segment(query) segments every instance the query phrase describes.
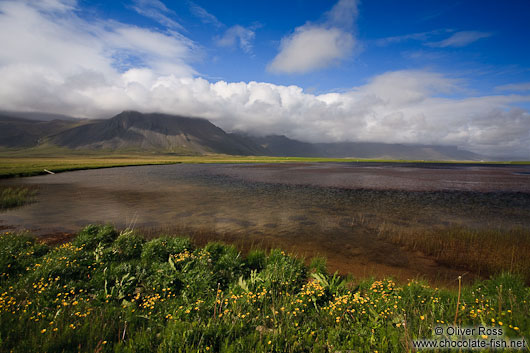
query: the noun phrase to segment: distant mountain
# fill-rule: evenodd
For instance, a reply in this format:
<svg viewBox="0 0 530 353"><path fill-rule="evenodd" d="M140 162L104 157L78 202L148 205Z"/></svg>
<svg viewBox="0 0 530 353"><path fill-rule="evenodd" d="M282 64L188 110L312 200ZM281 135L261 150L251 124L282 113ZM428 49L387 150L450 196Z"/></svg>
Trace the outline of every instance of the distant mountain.
<svg viewBox="0 0 530 353"><path fill-rule="evenodd" d="M403 159L426 160L482 160L484 157L469 151L462 150L454 146L416 145L392 144L360 142L320 143L308 143L290 139L285 136L271 135L273 136L259 137L255 138L256 142L276 156L322 157L337 158L360 158L383 159Z"/></svg>
<svg viewBox="0 0 530 353"><path fill-rule="evenodd" d="M156 113L146 114L133 111L125 111L109 119L96 121L96 122L67 130L50 137L49 141L57 145L75 149L111 149L146 150L194 154L217 153L237 155L246 155L265 154L266 150L259 146L241 137L228 134L207 120L199 118L193 118Z"/></svg>
<svg viewBox="0 0 530 353"><path fill-rule="evenodd" d="M60 120L42 121L26 119L0 114L0 146L9 147L33 147L41 143L43 138L51 134L55 134L78 125L81 121L68 121Z"/></svg>
<svg viewBox="0 0 530 353"><path fill-rule="evenodd" d="M238 133L227 133L207 120L203 119L156 113L145 114L134 111L125 111L109 119L93 120L83 119L65 120L55 119L50 121L34 120L0 113L0 146L19 148L32 147L42 144L50 144L73 149L145 151L185 154L200 154L217 153L235 155L258 155L304 157L366 158L381 159L452 160L480 160L485 158L474 153L451 146L413 145L355 142L327 143L307 143L276 135L263 137L256 137ZM35 116L42 118L39 114Z"/></svg>
<svg viewBox="0 0 530 353"><path fill-rule="evenodd" d="M7 116L32 120L47 121L57 120L70 121L75 121L84 120L73 117L61 114L48 113L36 112L21 112L4 110L0 110L0 116Z"/></svg>

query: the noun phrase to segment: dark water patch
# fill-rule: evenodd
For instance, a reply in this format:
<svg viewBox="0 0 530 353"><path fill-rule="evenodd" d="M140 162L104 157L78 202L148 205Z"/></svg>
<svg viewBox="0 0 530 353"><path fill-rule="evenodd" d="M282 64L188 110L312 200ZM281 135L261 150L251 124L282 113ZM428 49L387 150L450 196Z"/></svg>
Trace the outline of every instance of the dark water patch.
<svg viewBox="0 0 530 353"><path fill-rule="evenodd" d="M294 221L304 221L308 219L307 217L302 215L303 216L296 215L298 216L289 216L289 218L287 219Z"/></svg>

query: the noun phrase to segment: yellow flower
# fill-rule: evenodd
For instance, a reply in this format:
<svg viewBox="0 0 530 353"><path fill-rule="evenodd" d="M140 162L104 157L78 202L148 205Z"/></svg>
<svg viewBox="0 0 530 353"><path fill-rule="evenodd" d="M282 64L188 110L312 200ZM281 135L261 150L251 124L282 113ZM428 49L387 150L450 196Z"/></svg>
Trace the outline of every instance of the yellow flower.
<svg viewBox="0 0 530 353"><path fill-rule="evenodd" d="M41 333L45 333L47 330L46 329L42 329L41 332Z"/></svg>
<svg viewBox="0 0 530 353"><path fill-rule="evenodd" d="M426 318L422 315L421 314L420 318L422 321Z"/></svg>
<svg viewBox="0 0 530 353"><path fill-rule="evenodd" d="M269 340L268 343L269 345L273 342Z"/></svg>
<svg viewBox="0 0 530 353"><path fill-rule="evenodd" d="M102 342L103 345L107 344L107 341L106 340Z"/></svg>

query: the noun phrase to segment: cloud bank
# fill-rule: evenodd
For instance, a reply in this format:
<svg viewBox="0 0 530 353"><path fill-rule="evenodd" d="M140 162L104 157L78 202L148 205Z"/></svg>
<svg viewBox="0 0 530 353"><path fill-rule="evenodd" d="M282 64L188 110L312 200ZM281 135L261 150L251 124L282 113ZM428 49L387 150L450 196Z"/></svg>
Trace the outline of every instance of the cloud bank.
<svg viewBox="0 0 530 353"><path fill-rule="evenodd" d="M343 93L311 94L296 86L284 86L260 82L211 82L199 77L188 63L196 44L174 31L160 32L110 21L88 22L76 15L75 3L47 0L50 6L42 7L41 2L0 1L0 43L4 49L0 54L0 109L5 110L34 111L66 114L85 117L108 117L127 109L205 117L227 131L240 130L258 134L282 134L305 141L323 142L338 141L362 141L456 145L482 154L530 157L530 115L528 111L515 107L514 103L530 101L530 95L518 94L454 98L462 82L439 73L419 70L407 70L381 73L364 84Z"/></svg>

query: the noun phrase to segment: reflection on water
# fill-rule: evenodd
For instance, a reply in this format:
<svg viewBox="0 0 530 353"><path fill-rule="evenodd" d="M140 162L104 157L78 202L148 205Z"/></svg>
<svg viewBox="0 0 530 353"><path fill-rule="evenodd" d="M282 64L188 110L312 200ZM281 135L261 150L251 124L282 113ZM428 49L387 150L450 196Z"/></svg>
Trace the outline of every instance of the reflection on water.
<svg viewBox="0 0 530 353"><path fill-rule="evenodd" d="M59 231L74 232L88 223L112 223L119 227L134 226L138 228L169 228L174 226L228 233L246 241L258 242L264 240L310 255L317 252L328 256L335 267L361 275L384 273L401 277L435 273L438 266L426 259L381 241L374 236L379 226L390 224L397 227L447 227L461 224L473 228L488 227L530 227L530 168L522 166L411 165L403 164L328 164L223 165L175 165L131 167L82 171L19 179L3 180L2 184L37 184L39 189L38 202L21 208L0 213L0 226L26 228L39 235Z"/></svg>

